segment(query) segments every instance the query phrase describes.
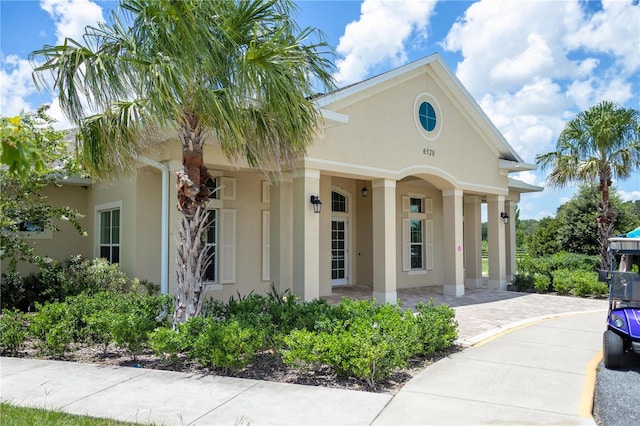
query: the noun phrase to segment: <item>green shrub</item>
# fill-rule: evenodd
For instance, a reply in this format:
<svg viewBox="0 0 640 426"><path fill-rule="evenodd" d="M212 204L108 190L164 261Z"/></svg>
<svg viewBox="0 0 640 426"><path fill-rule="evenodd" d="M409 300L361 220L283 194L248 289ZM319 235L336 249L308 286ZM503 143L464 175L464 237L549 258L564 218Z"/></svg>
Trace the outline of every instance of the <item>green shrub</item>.
<svg viewBox="0 0 640 426"><path fill-rule="evenodd" d="M257 351L262 347L264 339L264 332L260 329L247 324L241 324L238 320L219 321L207 317L203 329L194 342L191 356L205 366L217 367L225 369L240 369L247 366L255 357Z"/></svg>
<svg viewBox="0 0 640 426"><path fill-rule="evenodd" d="M91 295L84 293L68 298L67 302L75 320L77 333L75 337L75 342L82 342L90 345L94 344L102 347L103 352L106 352L108 346L114 339L112 332L113 316L121 307L121 303L122 295L105 292L102 292Z"/></svg>
<svg viewBox="0 0 640 426"><path fill-rule="evenodd" d="M573 287L573 275L572 271L565 269L557 269L553 274L553 289L560 294L569 294Z"/></svg>
<svg viewBox="0 0 640 426"><path fill-rule="evenodd" d="M544 293L549 291L549 287L551 283L551 280L547 274L539 273L535 273L533 277L534 285L536 291L540 293Z"/></svg>
<svg viewBox="0 0 640 426"><path fill-rule="evenodd" d="M315 322L315 330L295 329L283 339L286 347L282 352L283 361L288 365L295 367L303 366L317 368L328 364L339 376L354 377L365 380L371 387L378 380L388 377L396 369L405 367L410 357L448 345L456 337L456 327L452 311L429 304L419 307L422 313L419 320L408 310L403 312L400 307L388 304L376 306L373 301L359 301L345 299L324 320ZM424 333L437 333L442 332L443 336L425 336Z"/></svg>
<svg viewBox="0 0 640 426"><path fill-rule="evenodd" d="M598 281L597 273L584 271L573 272L573 284L574 282L573 293L577 296L594 296L601 297L608 294L608 287L607 283L603 283Z"/></svg>
<svg viewBox="0 0 640 426"><path fill-rule="evenodd" d="M62 302L48 302L44 304L36 304L36 311L30 320L29 331L31 335L38 339L38 346L43 352L55 355L63 355L73 341L73 337L77 332L72 316L69 315L67 303Z"/></svg>
<svg viewBox="0 0 640 426"><path fill-rule="evenodd" d="M520 292L528 290L534 287L534 279L532 274L526 273L515 273L512 283Z"/></svg>
<svg viewBox="0 0 640 426"><path fill-rule="evenodd" d="M118 264L111 264L107 260L100 258L93 259L92 261L84 260L79 256L74 256L67 261L63 272L65 277L61 280L61 292L63 297L74 295L84 292L92 294L102 291L106 291L115 293L121 292L129 279L120 269Z"/></svg>
<svg viewBox="0 0 640 426"><path fill-rule="evenodd" d="M27 336L27 323L23 313L16 309L5 309L0 316L0 353L8 353L14 355L21 349Z"/></svg>
<svg viewBox="0 0 640 426"><path fill-rule="evenodd" d="M111 312L111 332L114 342L120 347L125 349L135 358L144 348L148 340L148 335L159 326L163 325L167 326L170 308L173 303L171 299L167 296L148 296L129 293L125 295L121 296L118 307L116 312Z"/></svg>
<svg viewBox="0 0 640 426"><path fill-rule="evenodd" d="M581 254L565 252L554 253L551 257L550 263L552 270L565 269L575 271L586 271L590 272L595 271L599 264L599 256L592 256Z"/></svg>
<svg viewBox="0 0 640 426"><path fill-rule="evenodd" d="M172 359L175 359L179 353L183 351L184 347L184 337L180 332L169 327L160 327L148 334L148 345L158 356L167 356Z"/></svg>
<svg viewBox="0 0 640 426"><path fill-rule="evenodd" d="M0 300L2 310L10 310L16 308L24 312L28 311L28 301L26 295L26 291L23 279L20 273L14 268L10 267L6 272L1 274L0 279L0 292L2 296Z"/></svg>
<svg viewBox="0 0 640 426"><path fill-rule="evenodd" d="M451 346L457 337L458 333L458 325L455 319L455 311L450 307L446 305L435 305L432 299L427 304L421 303L416 304L416 309L419 313L416 317L416 322L418 326L418 332L421 342L421 349L419 353L423 355L430 356Z"/></svg>

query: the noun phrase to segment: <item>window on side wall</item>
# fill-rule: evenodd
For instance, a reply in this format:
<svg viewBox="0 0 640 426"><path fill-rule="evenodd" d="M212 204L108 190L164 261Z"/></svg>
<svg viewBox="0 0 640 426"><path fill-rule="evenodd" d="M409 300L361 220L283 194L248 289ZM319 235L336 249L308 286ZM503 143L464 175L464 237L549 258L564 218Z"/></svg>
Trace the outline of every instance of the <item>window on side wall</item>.
<svg viewBox="0 0 640 426"><path fill-rule="evenodd" d="M217 214L217 210L213 209L208 211L208 215L207 219L208 223L203 236L204 249L206 250L206 257L210 262L205 271L204 278L205 282L216 283L217 281L217 251L216 247L217 243L217 223L216 218Z"/></svg>
<svg viewBox="0 0 640 426"><path fill-rule="evenodd" d="M99 227L99 257L106 259L111 263L120 263L120 240L121 218L121 213L120 208L112 208L114 209L103 210L99 211L100 222Z"/></svg>

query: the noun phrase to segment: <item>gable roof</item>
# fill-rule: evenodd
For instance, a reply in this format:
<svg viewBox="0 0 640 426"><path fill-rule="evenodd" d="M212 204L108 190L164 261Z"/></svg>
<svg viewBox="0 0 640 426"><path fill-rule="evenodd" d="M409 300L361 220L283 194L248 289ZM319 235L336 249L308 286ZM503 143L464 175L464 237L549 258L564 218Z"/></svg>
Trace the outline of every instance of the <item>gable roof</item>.
<svg viewBox="0 0 640 426"><path fill-rule="evenodd" d="M511 172L537 169L536 165L524 162L521 158L491 121L460 81L446 64L438 53L434 54L362 81L323 95L318 96L314 101L321 110L325 120L338 124L348 123L348 116L332 111L332 105L352 97L366 96L365 91L375 91L376 87L382 87L385 83L395 79L399 79L420 69L426 67L430 70L429 74L440 84L444 87L455 100L457 105L463 110L477 128L493 146L500 159L500 168Z"/></svg>

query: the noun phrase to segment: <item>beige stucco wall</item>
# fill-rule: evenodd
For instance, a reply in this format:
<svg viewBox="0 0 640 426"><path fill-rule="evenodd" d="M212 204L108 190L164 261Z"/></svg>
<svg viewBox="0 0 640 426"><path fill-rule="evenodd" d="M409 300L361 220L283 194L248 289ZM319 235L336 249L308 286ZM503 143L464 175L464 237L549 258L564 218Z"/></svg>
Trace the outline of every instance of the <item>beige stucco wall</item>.
<svg viewBox="0 0 640 426"><path fill-rule="evenodd" d="M88 237L91 245L90 254L96 258L99 254L99 216L95 213L104 206L114 207L119 206L121 210L120 225L120 269L132 278L137 276L137 239L136 230L138 225L136 212L137 204L137 176L124 177L117 182L96 184L89 190L88 197Z"/></svg>
<svg viewBox="0 0 640 426"><path fill-rule="evenodd" d="M326 130L323 136L309 150L309 158L306 163L310 167L321 165L326 169L339 173L370 174L380 177L400 179L410 175L431 175L431 180L440 188L452 188L451 184L462 190L506 194L508 185L506 175L500 173L498 166L498 155L491 143L476 127L453 96L433 77L417 73L411 78L399 82L393 81L381 84L373 95L365 98L353 97L329 105L327 109L349 116L348 124L336 126ZM430 93L440 107L441 130L438 137L431 142L421 135L416 122L416 97L422 93ZM424 148L433 150L436 155L423 155Z"/></svg>
<svg viewBox="0 0 640 426"><path fill-rule="evenodd" d="M146 279L160 286L161 267L161 200L162 192L160 171L151 167L140 168L136 181L135 227L133 231L127 226L128 231L135 235L135 266L132 278Z"/></svg>
<svg viewBox="0 0 640 426"><path fill-rule="evenodd" d="M84 237L78 233L71 223L67 221L54 220L53 224L58 227L59 232L52 232L50 237L24 234L24 238L30 240L35 247L37 255L46 256L61 262L78 253L84 257L92 257L90 237ZM66 206L75 209L81 214L86 216L79 221L85 232L91 229L89 216L87 212L88 208L87 197L88 189L81 186L64 185L60 187L47 187L43 189L43 193L47 198L46 202L55 207L61 207ZM24 275L38 272L38 267L21 261L18 265L18 271ZM9 262L5 260L1 266L2 272L6 271Z"/></svg>

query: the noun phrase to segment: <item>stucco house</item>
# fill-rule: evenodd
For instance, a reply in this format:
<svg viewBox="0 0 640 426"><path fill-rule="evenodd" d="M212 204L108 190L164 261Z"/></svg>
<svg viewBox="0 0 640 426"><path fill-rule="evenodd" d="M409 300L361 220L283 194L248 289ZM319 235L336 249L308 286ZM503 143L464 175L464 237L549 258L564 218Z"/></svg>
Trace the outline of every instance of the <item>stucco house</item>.
<svg viewBox="0 0 640 426"><path fill-rule="evenodd" d="M437 53L386 73L322 96L315 100L322 113L321 132L297 167L272 184L246 166L228 163L214 140L205 146L205 162L215 179L210 185L225 185L209 202L210 216L214 220L207 233L207 244L215 259L206 272L207 295L225 300L233 294L262 293L273 283L280 290L288 289L308 300L332 294L333 285L368 285L377 301L396 303L397 289L426 286L442 286L446 295L462 296L467 288L482 287L481 206L486 203L489 249L489 289L505 289L515 270L515 219L514 209L522 193L542 190L510 178L509 173L536 169L519 157ZM143 159L135 175L108 186L77 180L55 190L54 198L85 213L84 225L90 236L84 238L70 231L43 236L25 232L25 237L38 238L38 252L61 260L76 252L88 257L101 256L118 263L129 276L147 279L160 284L163 292L175 293L176 221L175 172L182 168L180 145L175 135L167 133L156 149Z"/></svg>

